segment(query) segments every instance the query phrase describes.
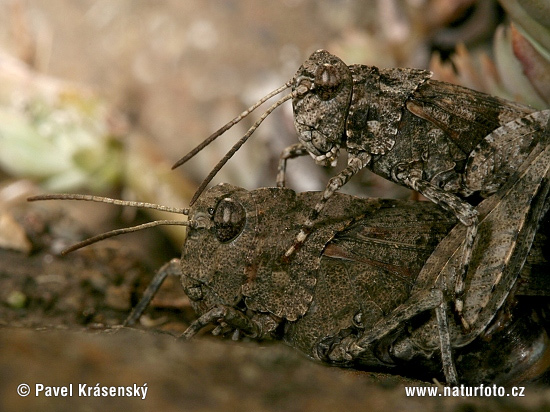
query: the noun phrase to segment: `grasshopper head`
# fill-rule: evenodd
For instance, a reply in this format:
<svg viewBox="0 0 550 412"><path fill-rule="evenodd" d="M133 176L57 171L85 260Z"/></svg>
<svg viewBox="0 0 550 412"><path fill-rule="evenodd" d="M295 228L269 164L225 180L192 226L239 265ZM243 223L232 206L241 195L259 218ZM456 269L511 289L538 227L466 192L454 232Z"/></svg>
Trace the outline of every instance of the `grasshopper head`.
<svg viewBox="0 0 550 412"><path fill-rule="evenodd" d="M324 50L317 50L309 58L299 69L294 78L293 90L298 94L293 100L294 118L295 127L299 135L299 140L306 148L317 164L325 166L335 165L340 147L344 145L345 123L351 99L352 89L352 77L348 66L340 59Z"/></svg>
<svg viewBox="0 0 550 412"><path fill-rule="evenodd" d="M287 264L282 259L284 252L295 238L305 217L304 207L298 200L294 191L284 188L263 188L249 191L226 184L221 184L204 192L189 211L189 220L195 223L190 227L182 252L182 286L193 303L193 307L199 316L217 305L227 306L251 313L270 313L280 318L294 320L303 315L311 301L315 282L315 270L303 270ZM306 261L307 268L318 266L319 255Z"/></svg>
<svg viewBox="0 0 550 412"><path fill-rule="evenodd" d="M185 292L191 300L197 314L202 314L217 304L234 307L238 306L242 299L241 287L245 280L244 268L249 245L246 236L241 236L247 221L247 213L244 207L238 200L234 200L231 196L235 191L246 191L227 184L222 184L214 187L205 192L190 210L189 219L195 221L196 225L189 229L182 253L182 284Z"/></svg>

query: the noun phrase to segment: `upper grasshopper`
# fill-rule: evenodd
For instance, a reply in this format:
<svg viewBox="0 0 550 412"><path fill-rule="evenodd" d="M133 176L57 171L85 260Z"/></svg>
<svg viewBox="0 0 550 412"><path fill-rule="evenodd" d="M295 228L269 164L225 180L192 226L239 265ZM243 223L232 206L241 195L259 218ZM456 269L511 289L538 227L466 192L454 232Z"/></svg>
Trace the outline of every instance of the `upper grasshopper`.
<svg viewBox="0 0 550 412"><path fill-rule="evenodd" d="M299 142L285 149L281 154L277 182L279 187L285 186L286 160L308 154L321 166L335 166L341 149L347 149L348 166L330 180L293 244L284 254L287 260L302 246L313 229L317 218L330 197L360 170L367 167L379 175L419 192L427 198L453 213L466 227L464 250L456 279L456 310L461 315L463 304L464 279L470 261L472 248L477 232L478 220L474 207L480 195L485 197L495 192L521 165L537 142L536 136L546 125L550 117L550 110L537 111L529 107L462 87L431 79L432 73L425 70L400 68L382 69L373 66L347 65L340 59L324 50L318 50L309 57L291 80L262 99L216 132L175 164L174 168L185 162L268 99L288 88L293 90L269 108L218 164L200 186L192 200L192 204L217 172L244 143L264 119L277 107L289 99L293 100L294 120ZM464 319L464 328L470 327Z"/></svg>

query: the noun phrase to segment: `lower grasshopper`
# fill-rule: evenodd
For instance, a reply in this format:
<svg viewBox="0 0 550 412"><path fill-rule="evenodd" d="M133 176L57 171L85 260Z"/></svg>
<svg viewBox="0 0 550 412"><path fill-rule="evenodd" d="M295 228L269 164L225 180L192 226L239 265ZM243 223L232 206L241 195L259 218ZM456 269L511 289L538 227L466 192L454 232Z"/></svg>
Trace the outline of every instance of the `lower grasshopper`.
<svg viewBox="0 0 550 412"><path fill-rule="evenodd" d="M498 331L500 307L516 298L510 292L526 259L538 221L548 206L548 181L536 178L543 164L548 164L550 151L546 150L510 188L479 206L481 235L474 247L474 264L467 280L466 315L477 314L468 333L446 316L447 305L453 300L446 293L445 283L451 284L453 279L445 279L447 265L457 264L463 239L460 225L452 229L456 222L431 204L392 200L360 199L338 194L329 202L312 237L286 266L280 259L286 244L307 217L308 206L315 202L315 193L296 194L288 189L258 189L250 192L227 185L219 185L204 193L188 213L192 223L180 260L175 260L159 272L140 303L128 318L128 323L135 322L167 274L179 274L185 291L199 317L182 336L189 338L209 324L215 324L214 334L226 333L241 334L255 339L278 338L313 358L338 365L409 372L418 363L434 374L443 363L447 383L457 383L451 349L457 348L461 361L459 367L492 351L496 363L477 372L468 371L466 383L478 382L489 377L498 382L505 382L538 367L545 355L547 336L543 325L531 319L529 311L513 324L529 322L531 331L508 331L503 324L505 338ZM516 193L533 194L538 200L518 208L511 217L519 229L517 243L508 242L508 231L499 226L503 211L515 208ZM480 336L490 336L496 346L506 344L509 334L528 356L527 366L509 368L518 361L517 349L511 344L501 351L478 342ZM492 297L487 299L483 287L492 289ZM437 362L437 352L443 353L441 362ZM272 216L283 216L285 224ZM493 267L487 264L494 257Z"/></svg>
<svg viewBox="0 0 550 412"><path fill-rule="evenodd" d="M166 276L173 274L180 275L184 289L199 316L183 335L188 338L210 323L217 324L214 333L244 334L253 338L280 338L313 358L340 365L401 370L419 360L425 365L443 365L448 384L458 382L452 351L459 351L460 358L482 356L487 349L468 349L483 335L497 335L494 325L505 302L515 298L511 291L527 257L538 222L548 207L548 169L550 165L550 148L534 152L520 174L496 194L479 205L480 235L474 244L473 261L466 279L465 314L473 327L466 333L447 314L452 297L452 269L460 259L464 228L448 217L433 204L392 200L363 199L337 194L328 202L310 239L289 263L281 261L288 240L293 238L307 218L309 208L316 202L316 193L297 194L284 188L258 189L250 192L227 185L219 185L204 193L190 210L172 210L189 215L188 234L180 259L172 260L160 270L127 320L130 325L139 317ZM530 334L526 339L534 345L529 358L536 364L542 355L534 349L545 331L539 329L536 339ZM509 364L517 353L498 355ZM118 231L75 245L74 249ZM467 377L471 382L481 378L477 375ZM441 352L441 364L433 355ZM62 194L46 198L68 198Z"/></svg>

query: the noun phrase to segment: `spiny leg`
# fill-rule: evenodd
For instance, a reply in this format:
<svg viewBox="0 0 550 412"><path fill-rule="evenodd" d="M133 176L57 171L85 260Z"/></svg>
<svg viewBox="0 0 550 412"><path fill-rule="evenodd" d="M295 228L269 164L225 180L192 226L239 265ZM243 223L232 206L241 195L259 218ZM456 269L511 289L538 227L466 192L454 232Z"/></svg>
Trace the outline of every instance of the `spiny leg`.
<svg viewBox="0 0 550 412"><path fill-rule="evenodd" d="M279 161L277 177L277 187L281 188L285 187L286 169L287 160L303 156L308 154L308 151L302 143L298 143L287 147L283 150L280 156Z"/></svg>
<svg viewBox="0 0 550 412"><path fill-rule="evenodd" d="M465 281L472 255L474 242L477 235L478 227L477 218L471 225L466 227L466 233L461 262L460 261L459 273L457 274L455 286L455 308L465 329L469 331L470 326L462 315L464 303Z"/></svg>
<svg viewBox="0 0 550 412"><path fill-rule="evenodd" d="M435 288L428 291L424 291L411 296L408 300L382 319L373 325L371 329L358 338L356 342L350 347L349 352L354 356L358 355L370 344L380 339L399 327L405 322L417 315L423 312L434 309L443 302L443 293L439 288Z"/></svg>
<svg viewBox="0 0 550 412"><path fill-rule="evenodd" d="M140 301L132 310L130 314L122 325L127 326L133 325L139 318L150 303L156 293L168 275L169 276L181 276L181 264L180 259L174 258L160 268L151 282L146 289Z"/></svg>
<svg viewBox="0 0 550 412"><path fill-rule="evenodd" d="M366 333L350 345L345 351L348 357L356 357L369 345L385 336L395 330L408 320L417 315L428 310L435 310L440 341L441 356L443 368L447 384L452 385L457 385L458 381L457 374L452 355L450 333L448 325L447 309L448 301L444 299L443 292L443 279L440 279L438 286L428 292L420 292L410 297L407 301L377 323Z"/></svg>
<svg viewBox="0 0 550 412"><path fill-rule="evenodd" d="M452 385L458 385L458 377L452 356L450 333L448 328L447 309L447 302L444 298L441 286L426 292L422 292L412 296L408 301L401 305L388 315L375 324L369 331L360 336L355 339L345 339L332 347L326 358L334 362L348 362L359 356L366 350L368 346L394 331L411 318L425 311L435 309L436 316L440 341L441 355L442 363L447 384Z"/></svg>
<svg viewBox="0 0 550 412"><path fill-rule="evenodd" d="M417 177L413 172L408 177L404 177L402 180L406 185L420 193L433 202L453 212L459 221L466 226L466 234L460 264L458 268L458 273L455 274L455 309L465 329L468 330L470 326L462 315L465 279L467 274L472 255L474 241L477 235L478 227L478 222L477 211L469 204L453 194L445 192L434 185Z"/></svg>
<svg viewBox="0 0 550 412"><path fill-rule="evenodd" d="M338 174L330 179L323 193L321 198L315 206L310 215L302 227L296 238L295 243L285 252L284 259L289 259L304 243L311 232L316 220L328 201L336 191L346 184L349 180L369 163L372 157L366 152L361 152L354 156L349 158L347 167Z"/></svg>
<svg viewBox="0 0 550 412"><path fill-rule="evenodd" d="M450 332L449 331L447 313L447 301L444 301L435 309L437 320L440 342L441 356L444 374L448 385L454 386L458 385L458 377L452 356Z"/></svg>

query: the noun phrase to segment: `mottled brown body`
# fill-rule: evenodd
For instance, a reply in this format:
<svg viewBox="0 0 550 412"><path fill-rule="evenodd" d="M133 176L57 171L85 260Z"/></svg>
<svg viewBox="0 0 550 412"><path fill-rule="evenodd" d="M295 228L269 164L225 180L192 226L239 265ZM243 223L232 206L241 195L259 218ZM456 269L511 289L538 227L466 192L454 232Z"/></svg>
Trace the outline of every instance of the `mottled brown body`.
<svg viewBox="0 0 550 412"><path fill-rule="evenodd" d="M341 365L374 367L419 364L442 365L447 383L458 383L454 353L467 357L490 349L467 349L481 337L492 336L499 327L528 345L539 340L502 322L500 314L511 310L519 275L523 271L539 222L549 209L550 171L550 110L539 111L459 87L430 80L430 72L411 69L380 69L364 66L349 66L325 51L317 51L302 66L291 83L294 91L277 105L292 97L300 142L283 152L277 188L248 191L227 185L217 186L200 197L190 210L178 213L189 214L189 234L180 260L174 260L161 269L127 322L135 322L166 275L181 274L183 286L199 316L184 334L188 338L208 324L217 323L216 334L231 331L255 338L281 338L316 359ZM431 204L359 199L335 194L361 168L368 167L381 175L416 190L438 205L450 210L463 225L452 227L455 222ZM333 165L341 147L348 151L348 166L330 181L322 195L296 193L283 188L286 159L310 153L320 165ZM545 330L537 320L542 351L527 350L529 359L537 360L546 352ZM251 108L207 140L212 140L249 113ZM510 364L516 351L495 354ZM478 204L467 197L476 192L488 198ZM478 381L482 373L465 379ZM528 309L519 316L532 316ZM486 366L482 376L491 375Z"/></svg>
<svg viewBox="0 0 550 412"><path fill-rule="evenodd" d="M444 251L437 246L455 225L455 221L432 203L392 200L364 199L338 194L328 203L311 238L288 264L280 263L286 242L295 236L316 198L316 193L297 194L287 189L266 188L249 191L223 183L204 193L189 212L189 219L200 223L190 228L180 261L172 261L173 273L181 272L182 284L200 318L183 334L188 338L208 324L217 324L216 333L237 333L258 339L281 339L313 358L338 365L374 369L389 369L395 372L419 376L417 365L422 366L422 377L438 376L441 366L438 323L434 310L442 300L447 304L451 301L437 286L438 279L422 268L435 249L440 256ZM453 347L457 349L457 370L466 372L463 382L481 382L490 379L500 382L516 379L533 365L538 365L546 353L547 343L545 324L533 319L532 308L523 309L509 318L497 314L511 312L516 297L508 291L499 292L508 303L506 311L491 307L494 312L490 322L468 343L456 323L451 325ZM548 243L542 234L533 255L540 266L533 277L543 278L548 265L539 256ZM489 353L496 361L475 373L468 367ZM356 353L350 354L350 343L359 341L369 333L379 333ZM515 369L508 366L517 360L519 347L528 360ZM525 260L528 251L510 247L515 260ZM453 251L460 253L462 238L451 232L449 241L458 240ZM518 317L530 322L529 332L516 326ZM391 320L404 307L408 313L393 326ZM482 215L481 227L487 231L492 218ZM436 289L435 300L418 291ZM479 336L493 339L497 346L483 344ZM525 283L538 283L526 276ZM431 278L431 287L425 284ZM482 249L476 248L477 257Z"/></svg>
<svg viewBox="0 0 550 412"><path fill-rule="evenodd" d="M214 303L238 307L242 299L247 308L282 319L293 321L303 317L310 307L318 284L318 275L322 258L331 254L342 263L342 268L354 264L373 266L373 271L387 271L387 278L379 278L372 285L365 279L358 284L356 279L341 279L339 288L354 289L355 301L364 302L372 288L383 290L404 289L402 293L383 295L386 302L375 303L389 308L404 300L423 264L437 243L449 229L454 220L445 219L439 224L444 215L439 211L432 215L433 207L425 203L417 205L404 201L371 199L366 200L349 196L339 196L330 203L315 232L309 247L305 246L289 264L280 261L286 246L285 242L297 233L315 199L315 193L296 194L288 189L266 188L249 191L228 185L219 185L205 192L190 211L189 219L205 223L189 231L182 255L184 289L203 288L213 293L202 293L204 298L197 300L198 313L202 313ZM240 230L234 229L235 237L220 242L218 216L225 216L230 222L235 214L246 216L244 220L237 219ZM335 256L344 242L349 247L348 256ZM372 214L372 227L353 226L352 222L361 221L366 225ZM363 262L355 260L362 252L366 256ZM322 305L320 310L341 310ZM394 277L401 279L397 287L392 281ZM324 247L332 240L331 246L323 253ZM363 230L358 236L352 231ZM381 253L388 254L379 260ZM410 231L403 226L410 225ZM208 299L222 299L215 302Z"/></svg>
<svg viewBox="0 0 550 412"><path fill-rule="evenodd" d="M549 256L548 177L550 149L546 148L530 158L525 170L494 196L479 205L481 235L474 247L474 263L467 279L466 313L474 329L465 333L454 319L445 316L454 296L448 293L462 248L464 228L432 203L394 200L362 199L338 193L329 201L311 238L290 262L281 259L286 243L297 234L317 196L316 192L297 194L285 188L267 188L249 191L225 184L217 186L204 193L191 210L160 207L138 202L127 202L135 206L159 208L189 215L187 239L183 247L181 259L174 259L161 268L128 318L126 324L131 324L137 320L167 275L178 275L199 317L183 335L189 338L208 324L216 324L213 333L243 334L256 339L281 339L313 358L338 365L374 369L390 369L398 373L429 378L438 376L442 365L450 382L446 369L457 367L462 382L504 382L535 377L547 369L547 317L540 317L538 309L547 310L550 287L547 277ZM84 195L45 195L32 200L61 199L89 200L121 204L126 202ZM526 294L543 296L540 307L533 306L530 300L519 309L514 308L516 299ZM68 250L120 233L118 229L79 243ZM546 213L542 231L533 242L536 226ZM173 224L172 220L153 223ZM483 362L490 355L492 363Z"/></svg>
<svg viewBox="0 0 550 412"><path fill-rule="evenodd" d="M398 328L406 321L427 309L434 309L436 316L413 332L407 341L401 342L399 351L405 356L420 351L433 351L440 350L447 382L456 383L458 378L454 369L452 352L454 348L464 347L487 331L499 310L503 308L517 282L518 275L522 269L532 244L539 223L550 207L549 197L550 183L550 146L539 145L530 155L516 176L512 178L494 195L484 201L476 208L480 219L480 232L474 243L471 263L465 279L463 316L470 327L464 330L462 318L458 323L456 317L451 315L454 298L453 290L462 259L465 227L459 225L455 227L430 256L418 277L408 302L395 310L372 328L337 344L328 357L336 360L349 359L361 354L368 345L379 340Z"/></svg>
<svg viewBox="0 0 550 412"><path fill-rule="evenodd" d="M367 166L380 175L410 187L403 175L406 170L417 178L445 191L466 197L477 191L487 194L494 193L510 173L516 171L537 141L537 133L546 126L549 116L548 111L539 112L529 107L452 84L431 80L432 73L425 70L402 68L380 69L374 66L354 65L348 66L337 57L323 50L319 50L311 55L295 75L293 87L296 92L301 87L305 90L293 98L295 122L301 144L306 150L300 154L309 153L319 164L330 165L335 161L340 148L345 148L350 159L363 155L368 156ZM480 147L490 134L507 123L523 119L519 128L508 128L505 141L517 144L512 148L502 140L485 147ZM476 166L497 154L502 164L493 164L494 169L477 170ZM499 174L500 184L487 187L488 181L478 180Z"/></svg>

